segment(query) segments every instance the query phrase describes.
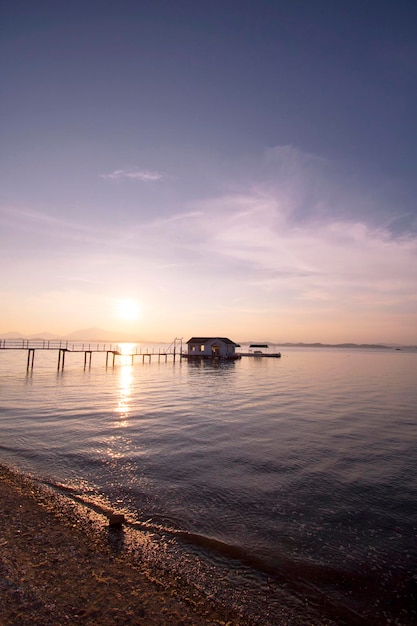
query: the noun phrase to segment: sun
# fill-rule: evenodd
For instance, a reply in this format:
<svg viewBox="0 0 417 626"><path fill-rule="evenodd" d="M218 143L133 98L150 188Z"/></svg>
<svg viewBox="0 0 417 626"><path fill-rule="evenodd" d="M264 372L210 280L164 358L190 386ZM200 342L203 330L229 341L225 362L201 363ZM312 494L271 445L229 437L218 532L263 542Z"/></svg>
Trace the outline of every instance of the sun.
<svg viewBox="0 0 417 626"><path fill-rule="evenodd" d="M132 321L137 320L140 316L141 308L139 302L133 299L120 299L116 301L116 306L117 316L121 319L127 321Z"/></svg>

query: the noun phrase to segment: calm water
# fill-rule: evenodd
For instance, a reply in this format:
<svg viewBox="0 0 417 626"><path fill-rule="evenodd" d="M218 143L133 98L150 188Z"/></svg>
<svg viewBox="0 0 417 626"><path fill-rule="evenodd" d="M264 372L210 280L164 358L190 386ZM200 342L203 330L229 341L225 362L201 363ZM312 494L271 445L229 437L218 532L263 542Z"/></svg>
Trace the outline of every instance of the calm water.
<svg viewBox="0 0 417 626"><path fill-rule="evenodd" d="M0 351L0 460L53 484L63 484L84 500L125 510L134 527L147 531L146 554L214 596L240 606L262 624L314 624L314 610L338 624L417 624L417 351L321 349L283 349L281 359L246 359L226 364L146 361L106 368L103 355L93 355L91 368L83 369L83 354L68 355L64 372L56 373L57 354L37 352L33 372L26 374L26 352Z"/></svg>

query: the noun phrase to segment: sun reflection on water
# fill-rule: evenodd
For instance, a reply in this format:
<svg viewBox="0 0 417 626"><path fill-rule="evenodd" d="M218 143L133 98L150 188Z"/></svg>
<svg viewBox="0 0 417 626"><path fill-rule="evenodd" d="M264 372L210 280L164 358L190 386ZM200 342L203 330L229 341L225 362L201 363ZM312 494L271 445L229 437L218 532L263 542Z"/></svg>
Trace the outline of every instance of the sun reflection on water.
<svg viewBox="0 0 417 626"><path fill-rule="evenodd" d="M118 345L118 349L120 357L119 363L122 365L133 365L133 359L131 355L138 354L138 347L136 343L123 343Z"/></svg>
<svg viewBox="0 0 417 626"><path fill-rule="evenodd" d="M128 427L128 420L130 413L130 407L132 388L132 368L128 365L122 365L120 369L119 386L119 393L118 404L115 410L118 415L118 419L115 423L115 427Z"/></svg>
<svg viewBox="0 0 417 626"><path fill-rule="evenodd" d="M117 404L114 408L114 419L112 425L113 429L112 433L106 440L106 448L107 462L112 466L125 456L126 452L126 445L128 440L126 439L127 429L129 425L129 419L131 415L132 387L133 378L132 373L132 368L130 364L125 364L120 367L119 371Z"/></svg>

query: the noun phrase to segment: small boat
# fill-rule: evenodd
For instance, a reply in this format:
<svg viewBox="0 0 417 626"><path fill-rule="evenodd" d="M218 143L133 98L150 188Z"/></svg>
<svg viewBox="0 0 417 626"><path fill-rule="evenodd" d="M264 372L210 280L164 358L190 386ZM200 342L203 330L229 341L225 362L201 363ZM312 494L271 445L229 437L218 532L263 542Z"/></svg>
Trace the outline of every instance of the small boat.
<svg viewBox="0 0 417 626"><path fill-rule="evenodd" d="M249 348L251 352L253 348L254 350L253 354L263 354L263 349L268 349L270 345L266 344L250 344Z"/></svg>
<svg viewBox="0 0 417 626"><path fill-rule="evenodd" d="M255 343L249 345L249 352L246 356L262 357L279 358L281 357L281 352L275 353L268 352L269 346L268 344ZM267 350L266 352L263 350Z"/></svg>

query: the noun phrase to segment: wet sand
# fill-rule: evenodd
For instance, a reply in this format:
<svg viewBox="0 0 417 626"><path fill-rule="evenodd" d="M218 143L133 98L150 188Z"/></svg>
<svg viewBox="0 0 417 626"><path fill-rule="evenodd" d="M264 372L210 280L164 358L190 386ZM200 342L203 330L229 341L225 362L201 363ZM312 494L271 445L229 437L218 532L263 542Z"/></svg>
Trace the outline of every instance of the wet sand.
<svg viewBox="0 0 417 626"><path fill-rule="evenodd" d="M159 571L147 563L133 557L128 550L117 549L117 534L124 531L109 529L108 519L97 520L90 511L81 511L78 505L25 477L0 466L0 626L76 624L124 626L136 624L157 625L197 625L202 624L247 626L250 622L227 608L210 601L197 590L183 584L168 573Z"/></svg>

